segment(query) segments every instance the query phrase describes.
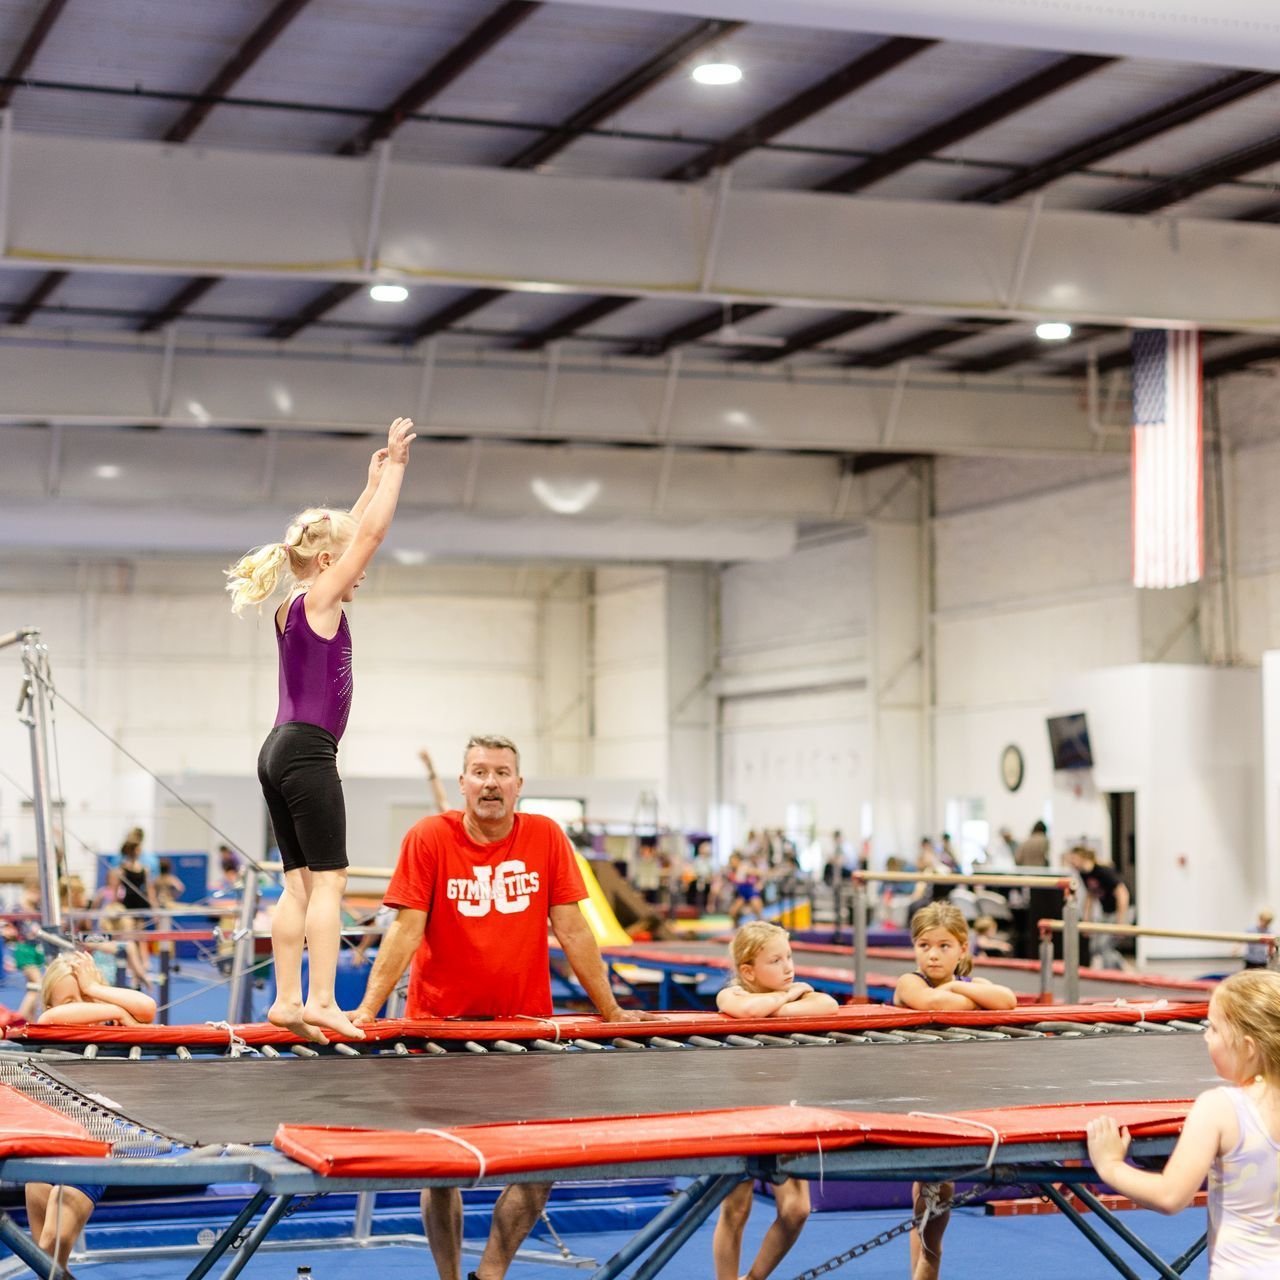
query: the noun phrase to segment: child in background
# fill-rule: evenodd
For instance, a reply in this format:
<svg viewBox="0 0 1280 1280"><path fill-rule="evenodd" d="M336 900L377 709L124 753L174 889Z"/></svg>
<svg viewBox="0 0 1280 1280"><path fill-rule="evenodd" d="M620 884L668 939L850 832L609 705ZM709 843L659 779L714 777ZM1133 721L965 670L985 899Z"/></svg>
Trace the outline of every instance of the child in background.
<svg viewBox="0 0 1280 1280"><path fill-rule="evenodd" d="M1269 944L1261 941L1247 944L1244 949L1244 969L1264 969L1268 966ZM1247 931L1258 934L1269 934L1273 932L1274 914L1269 908L1261 908L1258 913L1256 923Z"/></svg>
<svg viewBox="0 0 1280 1280"><path fill-rule="evenodd" d="M394 516L414 434L411 420L398 417L389 428L387 446L371 457L366 487L350 512L325 508L305 509L289 526L282 541L251 551L225 573L235 613L270 597L283 577L292 593L274 614L279 660L279 705L276 721L258 756L258 773L283 862L285 890L271 923L277 997L266 1015L272 1023L311 1041L326 1044L325 1030L353 1039L365 1038L338 1005L334 992L342 925L341 902L347 881L346 810L337 764L338 742L346 727L352 692L351 634L342 605L351 601ZM303 1001L301 970L304 941L309 958L309 989Z"/></svg>
<svg viewBox="0 0 1280 1280"><path fill-rule="evenodd" d="M1208 1244L1210 1280L1262 1280L1280 1275L1280 1222L1275 1214L1280 1192L1280 973L1253 971L1232 975L1219 985L1210 1000L1206 1044L1215 1072L1228 1083L1202 1093L1192 1106L1175 1149L1161 1172L1142 1171L1125 1163L1131 1137L1109 1116L1090 1121L1087 1132L1090 1158L1099 1176L1116 1190L1148 1208L1171 1215L1188 1206L1208 1176Z"/></svg>
<svg viewBox="0 0 1280 1280"><path fill-rule="evenodd" d="M918 970L900 977L895 988L894 1005L911 1009L941 1011L961 1011L977 1009L1013 1009L1018 1002L1011 989L971 975L972 965L967 924L961 910L946 902L935 902L916 911L910 923ZM938 1211L931 1213L923 1231L913 1229L910 1236L911 1280L936 1280L940 1273L942 1240L948 1223L953 1183L936 1184ZM918 1217L935 1194L916 1182L913 1186L913 1210Z"/></svg>
<svg viewBox="0 0 1280 1280"><path fill-rule="evenodd" d="M788 933L774 924L758 921L740 927L733 940L730 953L737 981L717 993L717 1007L728 1016L743 1018L810 1016L834 1011L839 1005L832 997L794 979L794 967ZM795 1243L810 1212L810 1192L806 1180L790 1179L775 1187L776 1219L769 1229L747 1274L748 1280L765 1280ZM716 1280L739 1280L742 1237L752 1208L754 1184L746 1180L724 1199L712 1242Z"/></svg>
<svg viewBox="0 0 1280 1280"><path fill-rule="evenodd" d="M77 951L56 956L45 971L43 987L45 1010L39 1020L40 1024L88 1025L114 1023L124 1025L150 1024L155 1018L156 1002L142 993L104 984L93 960L87 953ZM30 1182L24 1186L30 1233L39 1246L65 1269L73 1247L106 1187L94 1184L58 1185Z"/></svg>
<svg viewBox="0 0 1280 1280"><path fill-rule="evenodd" d="M18 1018L29 1021L35 1018L40 1008L40 996L45 957L44 950L36 935L40 921L15 921L12 955L14 967L24 977L25 987L23 998L16 1012ZM29 879L24 885L20 910L38 915L41 909L39 881Z"/></svg>
<svg viewBox="0 0 1280 1280"><path fill-rule="evenodd" d="M1000 933L996 920L991 915L980 915L973 921L971 947L974 955L994 955L1001 956L1011 954L1012 948L1007 939Z"/></svg>

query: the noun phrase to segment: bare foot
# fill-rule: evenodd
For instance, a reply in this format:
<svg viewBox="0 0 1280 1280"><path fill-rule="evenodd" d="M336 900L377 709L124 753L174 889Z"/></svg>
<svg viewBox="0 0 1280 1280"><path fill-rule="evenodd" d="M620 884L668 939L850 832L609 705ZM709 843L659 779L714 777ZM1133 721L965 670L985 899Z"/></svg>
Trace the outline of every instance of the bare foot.
<svg viewBox="0 0 1280 1280"><path fill-rule="evenodd" d="M291 1032L302 1039L322 1045L329 1043L326 1037L318 1027L305 1020L303 1008L299 1005L277 1002L272 1005L267 1014L268 1021L276 1026Z"/></svg>
<svg viewBox="0 0 1280 1280"><path fill-rule="evenodd" d="M350 1020L337 1004L321 1004L310 1000L304 1005L302 1013L307 1022L335 1033L345 1038L361 1040L365 1038L365 1032Z"/></svg>

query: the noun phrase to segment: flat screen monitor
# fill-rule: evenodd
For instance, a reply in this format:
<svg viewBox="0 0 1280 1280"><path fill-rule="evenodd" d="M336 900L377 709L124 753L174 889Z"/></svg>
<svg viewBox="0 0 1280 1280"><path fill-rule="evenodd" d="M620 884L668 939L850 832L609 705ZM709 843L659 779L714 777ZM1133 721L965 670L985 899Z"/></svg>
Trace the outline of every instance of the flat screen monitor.
<svg viewBox="0 0 1280 1280"><path fill-rule="evenodd" d="M1069 715L1049 718L1047 722L1054 770L1079 769L1093 767L1093 760L1085 713L1075 713Z"/></svg>

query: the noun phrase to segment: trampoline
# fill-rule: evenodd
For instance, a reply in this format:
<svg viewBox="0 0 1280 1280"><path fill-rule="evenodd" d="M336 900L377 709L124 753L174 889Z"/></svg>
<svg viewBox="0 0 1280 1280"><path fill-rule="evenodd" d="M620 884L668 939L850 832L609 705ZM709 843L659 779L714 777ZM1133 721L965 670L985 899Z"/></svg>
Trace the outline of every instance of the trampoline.
<svg viewBox="0 0 1280 1280"><path fill-rule="evenodd" d="M940 1179L964 1174L986 1182L1037 1186L1078 1218L1058 1186L1092 1181L1091 1171L1063 1163L1082 1157L1084 1125L1103 1110L1131 1127L1144 1154L1167 1154L1192 1097L1212 1081L1211 1068L1195 1023L1204 1006L1035 1008L945 1017L866 1007L792 1025L687 1015L661 1023L622 1026L581 1018L378 1026L367 1046L326 1056L145 1058L44 1056L15 1052L0 1059L3 1178L163 1186L249 1181L260 1189L190 1274L204 1276L236 1240L243 1242L223 1274L234 1276L299 1194L482 1182L682 1174L694 1180L596 1275L609 1280L647 1253L635 1276L648 1280L743 1177ZM0 1240L36 1267L40 1252L9 1221L0 1221ZM132 1040L196 1040L202 1028L126 1028ZM131 1158L101 1159L112 1136L123 1136ZM1097 1237L1096 1221L1126 1230L1106 1209L1080 1228ZM1180 1274L1155 1258L1158 1275ZM122 1038L109 1051L133 1053ZM256 1031L236 1028L241 1045Z"/></svg>

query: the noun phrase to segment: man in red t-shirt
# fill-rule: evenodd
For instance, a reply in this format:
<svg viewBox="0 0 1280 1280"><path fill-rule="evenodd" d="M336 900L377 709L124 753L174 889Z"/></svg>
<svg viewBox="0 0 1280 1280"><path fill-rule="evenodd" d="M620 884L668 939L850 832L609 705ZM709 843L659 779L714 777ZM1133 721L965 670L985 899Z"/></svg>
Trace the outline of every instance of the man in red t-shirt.
<svg viewBox="0 0 1280 1280"><path fill-rule="evenodd" d="M557 824L542 816L515 812L521 786L518 749L506 738L485 736L469 740L459 783L465 808L423 818L407 833L384 902L399 911L384 937L363 998L351 1019L358 1025L372 1021L412 959L406 1017L548 1016L552 1011L549 976L548 922L582 987L606 1021L642 1021L651 1015L621 1008L614 997L596 941L577 904L588 896L568 840ZM474 1276L481 1280L500 1280L544 1208L551 1184L508 1185L496 1204L488 1243ZM422 1193L423 1224L441 1280L460 1280L462 1205L459 1190L439 1187Z"/></svg>

